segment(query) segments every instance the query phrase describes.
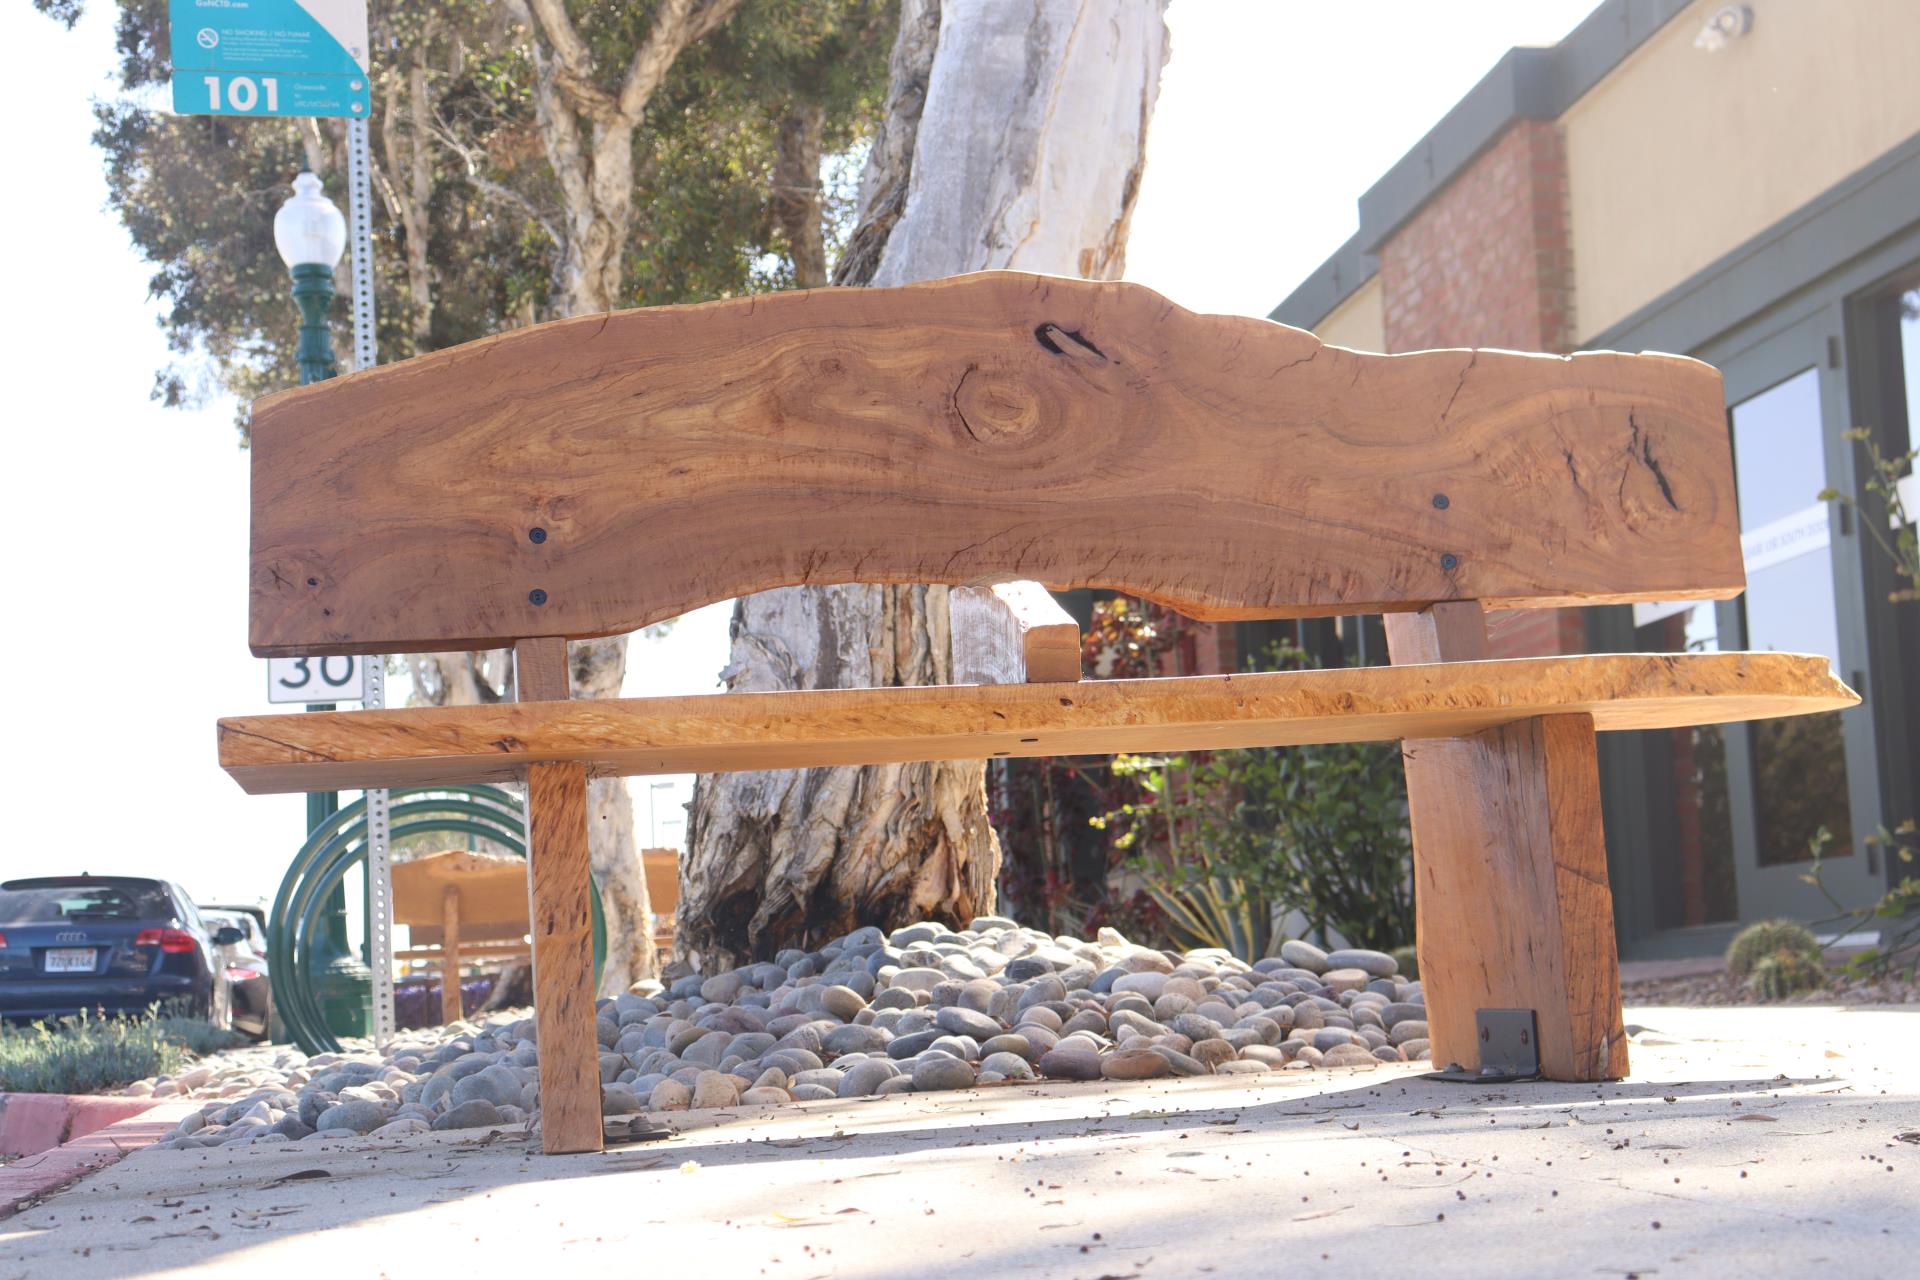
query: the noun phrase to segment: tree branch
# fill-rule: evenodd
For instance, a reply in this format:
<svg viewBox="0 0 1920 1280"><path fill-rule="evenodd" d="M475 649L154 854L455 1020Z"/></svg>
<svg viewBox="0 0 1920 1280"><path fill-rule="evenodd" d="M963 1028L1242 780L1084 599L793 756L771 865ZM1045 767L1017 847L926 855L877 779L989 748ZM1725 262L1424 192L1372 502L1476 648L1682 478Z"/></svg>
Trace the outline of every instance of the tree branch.
<svg viewBox="0 0 1920 1280"><path fill-rule="evenodd" d="M553 83L564 95L574 109L602 123L607 123L617 110L614 100L594 82L592 54L567 15L563 0L523 0L538 28L544 35L554 58L550 73Z"/></svg>
<svg viewBox="0 0 1920 1280"><path fill-rule="evenodd" d="M676 58L684 49L723 25L738 10L741 0L708 0L696 10L692 0L666 0L655 16L647 36L635 52L624 77L616 104L619 122L629 127L636 125L653 93L658 89ZM558 3L558 0L539 0L543 3Z"/></svg>

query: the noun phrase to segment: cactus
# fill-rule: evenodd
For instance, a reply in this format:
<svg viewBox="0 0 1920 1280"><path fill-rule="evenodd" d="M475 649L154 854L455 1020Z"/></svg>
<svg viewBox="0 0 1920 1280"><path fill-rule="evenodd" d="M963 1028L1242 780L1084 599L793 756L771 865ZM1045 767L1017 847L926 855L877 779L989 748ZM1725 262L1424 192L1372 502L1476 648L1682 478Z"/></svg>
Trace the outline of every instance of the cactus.
<svg viewBox="0 0 1920 1280"><path fill-rule="evenodd" d="M1772 954L1764 956L1754 963L1749 983L1764 1000L1776 1001L1821 986L1826 973L1817 959L1811 959L1802 952L1784 948Z"/></svg>
<svg viewBox="0 0 1920 1280"><path fill-rule="evenodd" d="M1750 978L1764 960L1785 954L1808 961L1816 971L1820 968L1821 947L1814 935L1802 925L1788 920L1775 919L1756 923L1742 930L1733 940L1726 954L1726 969L1734 978Z"/></svg>

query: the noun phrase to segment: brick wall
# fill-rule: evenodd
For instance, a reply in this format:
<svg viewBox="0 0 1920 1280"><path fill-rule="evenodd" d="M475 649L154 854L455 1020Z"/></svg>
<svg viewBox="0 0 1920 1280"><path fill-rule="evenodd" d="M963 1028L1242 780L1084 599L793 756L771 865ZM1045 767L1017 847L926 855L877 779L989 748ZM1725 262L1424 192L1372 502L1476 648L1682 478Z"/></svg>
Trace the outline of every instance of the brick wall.
<svg viewBox="0 0 1920 1280"><path fill-rule="evenodd" d="M1379 256L1385 335L1389 352L1442 347L1478 346L1563 352L1571 349L1573 273L1567 221L1567 173L1563 139L1555 122L1520 120L1381 245Z"/></svg>
<svg viewBox="0 0 1920 1280"><path fill-rule="evenodd" d="M1563 137L1555 122L1520 120L1413 215L1379 249L1385 341L1390 352L1469 346L1566 353L1574 344L1573 267L1569 235L1567 170ZM1583 652L1585 626L1576 610L1500 611L1489 618L1490 650L1495 658Z"/></svg>

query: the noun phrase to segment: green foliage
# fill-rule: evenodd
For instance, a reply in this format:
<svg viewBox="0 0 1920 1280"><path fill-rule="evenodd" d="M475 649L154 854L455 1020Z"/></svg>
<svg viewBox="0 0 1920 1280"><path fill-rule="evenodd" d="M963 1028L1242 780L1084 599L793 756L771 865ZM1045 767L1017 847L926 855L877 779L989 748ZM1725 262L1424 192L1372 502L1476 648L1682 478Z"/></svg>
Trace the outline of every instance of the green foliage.
<svg viewBox="0 0 1920 1280"><path fill-rule="evenodd" d="M561 269L570 223L569 195L554 172L535 116L537 71L535 37L502 6L479 0L418 0L372 6L374 222L380 360L391 361L564 314ZM118 0L119 96L97 104L95 141L105 157L110 205L155 269L150 288L176 359L156 374L153 397L169 405L195 404L222 390L245 401L297 382L294 346L297 318L270 226L294 173L311 167L337 203L346 205L344 121L177 116L159 109L171 71L166 6L161 0ZM776 195L771 182L782 120L801 106L823 112L822 144L830 156L853 148L878 116L895 16L890 0L748 0L727 24L683 51L651 98L633 140L632 219L622 246L619 307L700 301L791 283L786 246L770 212ZM655 4L566 6L611 91L651 27ZM827 192L829 236L844 225L850 167L840 165L841 190ZM81 0L35 0L50 17L71 24ZM335 348L349 350L347 308L335 307Z"/></svg>
<svg viewBox="0 0 1920 1280"><path fill-rule="evenodd" d="M1410 980L1418 980L1419 976L1418 956L1416 946L1410 944L1393 948L1390 953L1397 963L1398 973Z"/></svg>
<svg viewBox="0 0 1920 1280"><path fill-rule="evenodd" d="M1159 881L1149 878L1145 891L1165 915L1167 927L1182 949L1218 948L1250 962L1274 955L1281 940L1274 935L1272 901L1243 880L1212 867L1204 850L1197 850L1194 861L1180 878Z"/></svg>
<svg viewBox="0 0 1920 1280"><path fill-rule="evenodd" d="M1839 502L1860 512L1860 524L1891 560L1895 575L1906 583L1888 593L1891 603L1920 603L1920 515L1907 511L1900 491L1902 475L1913 472L1920 448L1890 457L1882 454L1871 430L1863 427L1842 434L1860 445L1869 462L1861 500L1831 488L1820 491L1818 500ZM1831 920L1845 933L1871 926L1880 932L1879 946L1865 949L1848 960L1847 971L1855 977L1884 977L1906 968L1910 975L1920 973L1920 880L1906 873L1883 897L1862 911L1847 908L1827 889L1822 880L1824 849L1833 837L1823 826L1808 843L1812 856L1811 869L1800 878L1815 887L1839 913ZM1884 823L1863 839L1867 846L1880 848L1890 860L1911 866L1920 850L1920 822L1909 816L1889 829ZM1917 294L1909 293L1901 302L1910 309ZM1916 674L1909 659L1907 674L1911 679Z"/></svg>
<svg viewBox="0 0 1920 1280"><path fill-rule="evenodd" d="M1873 928L1880 934L1878 945L1864 949L1849 958L1846 968L1851 976L1865 978L1889 976L1904 968L1911 974L1920 973L1920 880L1907 873L1877 901L1863 910L1848 910L1823 883L1824 853L1831 836L1823 827L1808 845L1812 857L1809 870L1799 878L1819 890L1838 913L1828 921L1844 933ZM1920 822L1910 817L1890 829L1882 824L1863 843L1880 848L1891 862L1912 866L1920 854Z"/></svg>
<svg viewBox="0 0 1920 1280"><path fill-rule="evenodd" d="M1313 933L1335 928L1354 945L1390 949L1413 936L1413 911L1403 772L1397 749L1392 744L1361 743L1194 753L1163 758L1120 757L1114 771L1134 778L1144 795L1105 815L1121 832L1115 843L1132 854L1130 864L1178 928L1191 932L1201 927L1244 959L1259 959L1271 941L1269 933L1231 923L1252 918L1267 921L1275 911L1300 911ZM1309 656L1284 645L1272 652L1273 665L1283 669L1312 665Z"/></svg>
<svg viewBox="0 0 1920 1280"><path fill-rule="evenodd" d="M1736 978L1749 978L1763 959L1785 954L1810 959L1817 967L1822 950L1816 938L1806 927L1794 921L1777 919L1755 923L1740 931L1729 946L1725 960L1727 971Z"/></svg>
<svg viewBox="0 0 1920 1280"><path fill-rule="evenodd" d="M1900 488L1901 478L1912 471L1920 449L1909 449L1902 455L1883 455L1869 428L1854 428L1843 433L1844 438L1859 443L1868 463L1862 487L1865 498L1858 499L1833 488L1823 489L1817 496L1818 501L1835 501L1860 512L1860 525L1891 559L1896 575L1906 583L1888 594L1891 602L1920 602L1920 524L1915 523L1920 514L1906 511Z"/></svg>
<svg viewBox="0 0 1920 1280"><path fill-rule="evenodd" d="M118 1088L147 1077L176 1073L195 1057L244 1042L244 1037L190 1018L162 1016L156 1008L143 1018L107 1019L82 1016L16 1027L0 1022L0 1092L93 1093Z"/></svg>
<svg viewBox="0 0 1920 1280"><path fill-rule="evenodd" d="M1754 965L1749 984L1763 999L1775 1001L1817 988L1825 981L1825 972L1817 959L1810 959L1799 951L1783 949L1761 957Z"/></svg>

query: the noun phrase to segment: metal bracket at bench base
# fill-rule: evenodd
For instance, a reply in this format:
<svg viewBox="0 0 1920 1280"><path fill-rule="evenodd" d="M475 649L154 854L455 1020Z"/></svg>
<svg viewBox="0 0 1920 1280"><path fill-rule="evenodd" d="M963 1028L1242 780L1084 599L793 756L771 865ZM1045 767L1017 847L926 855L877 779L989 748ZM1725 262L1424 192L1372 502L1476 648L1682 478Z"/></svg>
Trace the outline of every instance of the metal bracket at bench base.
<svg viewBox="0 0 1920 1280"><path fill-rule="evenodd" d="M1468 1070L1456 1062L1444 1070L1428 1073L1424 1078L1459 1083L1491 1084L1533 1080L1540 1077L1536 1013L1531 1009L1481 1009L1476 1011L1476 1026L1481 1048L1479 1070Z"/></svg>

